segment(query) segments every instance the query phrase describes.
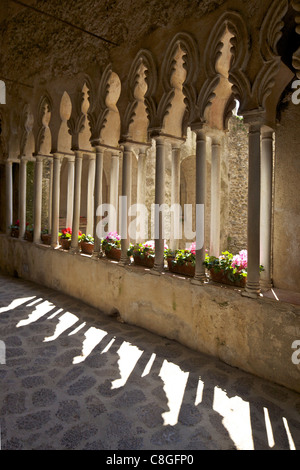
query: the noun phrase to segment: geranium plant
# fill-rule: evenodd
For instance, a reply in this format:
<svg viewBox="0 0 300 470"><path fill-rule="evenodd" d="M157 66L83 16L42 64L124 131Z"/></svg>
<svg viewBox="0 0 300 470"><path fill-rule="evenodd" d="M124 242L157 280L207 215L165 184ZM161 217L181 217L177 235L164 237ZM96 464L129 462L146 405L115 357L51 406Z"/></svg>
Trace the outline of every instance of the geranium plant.
<svg viewBox="0 0 300 470"><path fill-rule="evenodd" d="M241 250L238 254L234 255L228 251L222 252L221 256L218 257L206 255L204 263L206 267L209 271L220 272L224 273L231 282L239 281L247 277L247 250ZM263 266L260 266L260 271L263 271Z"/></svg>
<svg viewBox="0 0 300 470"><path fill-rule="evenodd" d="M10 225L9 228L12 229L19 229L19 221L18 219L15 223Z"/></svg>
<svg viewBox="0 0 300 470"><path fill-rule="evenodd" d="M113 248L120 249L121 247L121 238L119 234L115 231L116 232L109 232L106 237L102 240L102 247L104 251L109 251Z"/></svg>
<svg viewBox="0 0 300 470"><path fill-rule="evenodd" d="M61 232L61 239L71 239L72 235L72 229L70 227L63 229Z"/></svg>
<svg viewBox="0 0 300 470"><path fill-rule="evenodd" d="M94 244L94 238L90 235L83 234L79 236L79 239L80 241L85 243Z"/></svg>

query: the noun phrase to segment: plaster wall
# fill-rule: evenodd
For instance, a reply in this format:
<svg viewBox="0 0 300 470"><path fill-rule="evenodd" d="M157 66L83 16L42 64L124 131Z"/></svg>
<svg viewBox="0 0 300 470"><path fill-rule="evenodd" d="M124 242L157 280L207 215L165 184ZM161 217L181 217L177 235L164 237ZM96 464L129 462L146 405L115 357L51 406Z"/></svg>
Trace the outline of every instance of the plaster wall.
<svg viewBox="0 0 300 470"><path fill-rule="evenodd" d="M122 267L115 263L105 259L94 261L83 255L74 255L47 247L0 235L0 269L5 273L17 275L65 293L82 300L108 314L119 312L122 319L126 322L140 326L157 334L176 340L192 349L212 355L231 365L300 392L299 374L300 366L292 363L292 343L300 337L300 307L263 298L257 300L241 297L239 290L212 285L198 286L191 284L190 280L166 273L159 276L151 275L148 270L136 267Z"/></svg>

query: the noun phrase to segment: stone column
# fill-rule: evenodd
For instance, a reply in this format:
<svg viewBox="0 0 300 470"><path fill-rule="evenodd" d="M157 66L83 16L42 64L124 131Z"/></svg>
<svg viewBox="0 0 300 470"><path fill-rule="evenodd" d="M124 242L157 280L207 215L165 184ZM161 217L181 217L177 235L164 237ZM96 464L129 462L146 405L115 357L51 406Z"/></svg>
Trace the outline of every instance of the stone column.
<svg viewBox="0 0 300 470"><path fill-rule="evenodd" d="M74 200L74 189L75 161L75 157L70 156L71 157L68 157L67 169L68 167L67 188L67 201L66 222L66 227L72 227L73 218Z"/></svg>
<svg viewBox="0 0 300 470"><path fill-rule="evenodd" d="M10 232L9 226L13 224L13 184L12 165L13 161L6 161L6 221L7 233L9 236Z"/></svg>
<svg viewBox="0 0 300 470"><path fill-rule="evenodd" d="M43 157L39 155L36 156L35 165L34 190L34 232L33 239L34 243L40 243L41 239L41 229L42 195L42 189L43 167Z"/></svg>
<svg viewBox="0 0 300 470"><path fill-rule="evenodd" d="M132 146L126 143L124 145L123 157L122 174L122 191L121 204L119 209L120 213L120 217L121 251L121 255L120 264L124 266L129 263L129 259L127 255L127 250L128 250L130 241L129 240L128 228L129 220L128 212L131 202L131 185L132 163Z"/></svg>
<svg viewBox="0 0 300 470"><path fill-rule="evenodd" d="M247 282L245 290L243 293L244 296L256 298L260 293L260 218L261 172L260 166L261 164L261 122L250 122L249 129L249 159L248 182L248 230L247 235L248 243Z"/></svg>
<svg viewBox="0 0 300 470"><path fill-rule="evenodd" d="M111 156L110 180L110 192L109 201L111 205L115 208L115 214L109 213L109 223L110 231L118 231L118 225L117 223L118 219L118 200L119 190L118 192L119 186L119 153L112 153Z"/></svg>
<svg viewBox="0 0 300 470"><path fill-rule="evenodd" d="M52 212L51 235L51 247L56 248L58 244L59 219L59 214L60 206L59 207L60 200L60 183L61 161L61 156L58 154L53 154L53 177L52 200Z"/></svg>
<svg viewBox="0 0 300 470"><path fill-rule="evenodd" d="M53 159L51 158L48 159L49 165L49 182L48 201L48 233L51 233L52 221L52 203L53 183Z"/></svg>
<svg viewBox="0 0 300 470"><path fill-rule="evenodd" d="M97 211L98 207L102 204L102 198L103 176L103 166L104 152L104 148L100 146L95 146L96 154L96 164L95 179L94 202L94 251L92 257L93 259L97 260L102 252L101 249L101 237L99 238L97 234L97 226L100 220L100 216L97 215Z"/></svg>
<svg viewBox="0 0 300 470"><path fill-rule="evenodd" d="M73 215L72 231L71 246L70 253L76 253L79 251L78 244L78 236L80 221L81 192L82 167L83 153L80 151L75 150L75 169L74 192Z"/></svg>
<svg viewBox="0 0 300 470"><path fill-rule="evenodd" d="M220 254L220 205L221 183L221 166L220 162L221 154L221 144L219 139L215 137L212 137L212 144L211 167L211 216L210 239L210 255L218 257Z"/></svg>
<svg viewBox="0 0 300 470"><path fill-rule="evenodd" d="M94 193L95 181L96 161L96 157L94 154L90 154L88 164L88 170L87 193L87 223L86 232L89 236L93 234L94 224Z"/></svg>
<svg viewBox="0 0 300 470"><path fill-rule="evenodd" d="M160 206L162 206L165 202L165 138L161 136L155 137L156 145L156 155L155 178L155 204L158 217L155 217L155 228L154 226L155 234L155 260L153 270L151 270L151 273L156 274L160 274L164 267L164 244L163 221L163 213L160 211L158 212Z"/></svg>
<svg viewBox="0 0 300 470"><path fill-rule="evenodd" d="M172 144L172 152L171 175L171 205L179 208L180 202L180 147ZM175 230L176 225L179 228L182 221L178 219L180 219L180 213L177 213L177 209L176 211L171 212L171 225L170 244L170 248L174 251L178 249L179 245L179 241L176 237L177 230Z"/></svg>
<svg viewBox="0 0 300 470"><path fill-rule="evenodd" d="M137 178L137 205L145 206L146 198L146 149L140 149L138 155ZM137 243L142 243L145 241L141 235L137 231ZM144 217L144 211L137 219Z"/></svg>
<svg viewBox="0 0 300 470"><path fill-rule="evenodd" d="M202 285L206 279L204 262L205 258L205 215L206 193L206 145L207 145L205 132L201 130L195 130L196 134L196 252L195 275L191 283Z"/></svg>
<svg viewBox="0 0 300 470"><path fill-rule="evenodd" d="M260 274L261 286L266 289L270 289L273 285L272 281L271 264L271 254L272 248L271 244L272 236L272 185L273 173L273 131L267 131L262 133L261 162L261 210L260 227L261 231L260 238L260 262L264 269Z"/></svg>
<svg viewBox="0 0 300 470"><path fill-rule="evenodd" d="M20 162L19 183L19 238L23 239L25 234L26 226L26 199L27 177L27 161L25 158L21 158Z"/></svg>

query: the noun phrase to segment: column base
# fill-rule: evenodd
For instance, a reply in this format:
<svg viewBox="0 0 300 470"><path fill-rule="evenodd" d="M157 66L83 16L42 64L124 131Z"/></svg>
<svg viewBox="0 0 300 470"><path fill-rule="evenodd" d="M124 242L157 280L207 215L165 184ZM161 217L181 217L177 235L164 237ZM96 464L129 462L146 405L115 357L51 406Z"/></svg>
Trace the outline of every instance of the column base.
<svg viewBox="0 0 300 470"><path fill-rule="evenodd" d="M261 280L260 282L260 286L263 291L267 291L273 288L273 283L271 279L267 280Z"/></svg>
<svg viewBox="0 0 300 470"><path fill-rule="evenodd" d="M71 247L69 251L70 254L78 254L80 250L79 249L78 247L74 248L75 247Z"/></svg>
<svg viewBox="0 0 300 470"><path fill-rule="evenodd" d="M261 293L260 287L254 286L246 286L245 290L243 291L241 295L244 297L252 298L256 299L260 297Z"/></svg>
<svg viewBox="0 0 300 470"><path fill-rule="evenodd" d="M150 273L154 275L161 275L164 269L164 265L158 265L154 264L154 266L151 270L150 268Z"/></svg>
<svg viewBox="0 0 300 470"><path fill-rule="evenodd" d="M202 286L206 283L207 280L205 274L204 276L200 275L199 276L195 276L193 279L192 277L191 284L195 285Z"/></svg>

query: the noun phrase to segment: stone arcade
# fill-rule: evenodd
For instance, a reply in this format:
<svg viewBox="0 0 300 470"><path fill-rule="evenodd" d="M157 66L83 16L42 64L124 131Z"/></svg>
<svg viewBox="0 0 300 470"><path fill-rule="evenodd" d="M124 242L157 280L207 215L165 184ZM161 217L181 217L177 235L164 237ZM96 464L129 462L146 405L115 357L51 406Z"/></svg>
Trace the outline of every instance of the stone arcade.
<svg viewBox="0 0 300 470"><path fill-rule="evenodd" d="M21 2L1 1L1 76L6 88L6 104L0 104L1 133L0 162L1 202L0 269L70 294L109 314L118 311L124 321L139 325L200 351L216 356L227 363L300 392L299 365L292 363L292 344L300 338L300 305L280 302L266 295L274 288L300 295L300 264L299 127L300 107L292 102L292 84L300 75L299 1L273 0L240 1L234 0L204 1L138 1L122 2L86 0L82 2L28 0ZM99 218L97 208L103 203L113 204L116 210L115 229L120 230L129 223L129 204L199 204L205 207L205 244L196 253L196 271L193 280L172 275L164 268L164 238L160 235L155 241L155 266L149 270L128 265L127 251L131 240L128 236L122 239L122 254L119 264L100 257L101 245L96 229ZM248 254L248 273L246 289L225 288L207 281L204 264L205 248L217 256L228 247L228 240L240 231L238 217L232 225L229 216L230 203L242 217L239 195L230 192L230 175L242 177L247 173L247 220L244 224ZM62 226L70 226L75 234L82 227L95 238L94 253L90 258L79 253L75 236L69 253L59 249L58 232ZM233 118L242 123L248 133L246 162L236 157L231 168L228 139ZM28 205L28 168L34 165L33 243L24 242ZM50 248L41 243L41 231L46 226L52 235ZM9 226L19 219L19 239L10 238ZM169 243L174 247L185 246L186 240L176 240L171 232ZM119 196L127 197L125 206L118 207ZM237 104L241 120L232 116ZM193 211L193 223L198 224ZM260 263L265 270L260 274Z"/></svg>

